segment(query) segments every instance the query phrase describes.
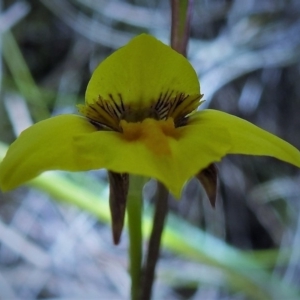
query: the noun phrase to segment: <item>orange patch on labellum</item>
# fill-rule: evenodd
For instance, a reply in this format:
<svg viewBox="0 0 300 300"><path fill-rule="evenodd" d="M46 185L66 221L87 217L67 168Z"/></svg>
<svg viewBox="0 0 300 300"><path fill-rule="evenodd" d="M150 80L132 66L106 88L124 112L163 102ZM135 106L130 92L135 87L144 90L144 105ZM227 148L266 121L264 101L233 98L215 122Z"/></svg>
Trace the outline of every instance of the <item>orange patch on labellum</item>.
<svg viewBox="0 0 300 300"><path fill-rule="evenodd" d="M165 121L160 121L148 118L140 122L135 122L133 123L122 120L120 121L120 125L123 130L122 136L127 140L133 142L139 142L143 144L154 153L158 155L171 155L171 149L169 143L171 138L177 139L178 136L175 128L173 119L171 117Z"/></svg>

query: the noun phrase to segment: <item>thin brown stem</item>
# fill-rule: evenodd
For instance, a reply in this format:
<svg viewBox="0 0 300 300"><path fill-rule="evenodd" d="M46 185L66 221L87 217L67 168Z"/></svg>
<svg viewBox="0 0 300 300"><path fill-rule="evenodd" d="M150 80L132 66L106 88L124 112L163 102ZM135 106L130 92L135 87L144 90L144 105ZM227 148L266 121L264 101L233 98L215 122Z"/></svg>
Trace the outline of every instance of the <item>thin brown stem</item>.
<svg viewBox="0 0 300 300"><path fill-rule="evenodd" d="M158 182L156 202L155 213L154 217L152 230L149 242L147 255L145 265L143 272L142 284L141 289L140 300L151 300L152 288L153 284L155 275L155 269L159 256L161 239L164 227L164 225L168 209L168 192L164 185Z"/></svg>
<svg viewBox="0 0 300 300"><path fill-rule="evenodd" d="M185 56L186 56L188 42L189 38L190 26L191 16L193 4L193 0L171 0L171 7L172 11L171 18L171 47L178 52Z"/></svg>

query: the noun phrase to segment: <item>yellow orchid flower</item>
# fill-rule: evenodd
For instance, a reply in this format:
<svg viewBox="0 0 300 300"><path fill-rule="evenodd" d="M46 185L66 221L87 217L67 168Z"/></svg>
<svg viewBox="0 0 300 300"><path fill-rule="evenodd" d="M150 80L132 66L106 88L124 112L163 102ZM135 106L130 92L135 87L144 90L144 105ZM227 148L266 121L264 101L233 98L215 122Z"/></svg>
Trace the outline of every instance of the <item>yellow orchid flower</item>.
<svg viewBox="0 0 300 300"><path fill-rule="evenodd" d="M51 170L83 171L104 168L115 174L125 174L130 173L154 178L161 181L178 199L185 183L199 172L228 154L266 155L271 156L300 167L300 152L290 144L246 121L223 112L212 110L197 111L202 99L197 75L187 59L151 36L144 34L133 39L126 45L112 54L95 69L87 88L85 105L79 106L79 110L84 117L73 115L60 115L40 122L25 130L10 147L0 167L0 186L3 191L10 190L35 177L44 171Z"/></svg>

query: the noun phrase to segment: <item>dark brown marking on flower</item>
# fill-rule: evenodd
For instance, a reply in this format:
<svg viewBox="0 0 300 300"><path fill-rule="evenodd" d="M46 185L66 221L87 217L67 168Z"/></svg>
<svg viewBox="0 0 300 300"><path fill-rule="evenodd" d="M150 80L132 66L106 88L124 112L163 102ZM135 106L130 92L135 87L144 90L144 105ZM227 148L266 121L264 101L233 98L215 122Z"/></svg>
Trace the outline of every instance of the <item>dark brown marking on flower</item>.
<svg viewBox="0 0 300 300"><path fill-rule="evenodd" d="M109 94L110 102L108 103L109 107L110 111L111 109L113 113L119 120L124 114L125 110L126 110L123 102L122 95L119 93L118 95L120 104L117 104L117 103L114 98L112 94Z"/></svg>
<svg viewBox="0 0 300 300"><path fill-rule="evenodd" d="M108 94L105 100L101 95L91 104L87 104L84 113L84 115L92 121L94 125L96 124L100 124L109 129L122 132L122 128L120 128L119 123L122 119L128 122L141 122L148 117L157 120L166 120L169 118L173 118L175 127L185 126L187 122L187 117L192 111L196 109L198 103L202 96L202 94L192 98L187 94L172 90L167 90L160 93L157 99L152 99L147 107L138 101L140 99L135 99L135 101L126 105L125 104L121 93L113 94Z"/></svg>
<svg viewBox="0 0 300 300"><path fill-rule="evenodd" d="M112 112L110 108L110 107L107 102L104 102L101 106L103 110L104 110L111 116L113 116Z"/></svg>
<svg viewBox="0 0 300 300"><path fill-rule="evenodd" d="M106 130L108 129L107 126L106 126L102 124L97 121L94 120L87 116L89 118L89 122L96 127L97 130Z"/></svg>
<svg viewBox="0 0 300 300"><path fill-rule="evenodd" d="M111 117L117 116L114 111L110 103L105 101L103 106L107 113L109 113Z"/></svg>
<svg viewBox="0 0 300 300"><path fill-rule="evenodd" d="M118 116L120 116L125 112L121 110L121 107L114 102L113 103L115 112L117 112Z"/></svg>
<svg viewBox="0 0 300 300"><path fill-rule="evenodd" d="M169 101L171 96L173 92L173 90L167 90L164 94L162 99L164 102L168 102Z"/></svg>
<svg viewBox="0 0 300 300"><path fill-rule="evenodd" d="M107 102L107 110L110 111L112 117L114 117L118 119L119 119L120 115L116 109L117 108L113 107L113 104L115 103L109 104Z"/></svg>
<svg viewBox="0 0 300 300"><path fill-rule="evenodd" d="M184 93L180 93L176 95L174 103L175 105L175 109L185 101L189 96L190 95L185 95Z"/></svg>
<svg viewBox="0 0 300 300"><path fill-rule="evenodd" d="M191 101L187 99L191 96L190 95L172 90L168 90L165 92L161 92L158 98L155 102L151 107L156 113L158 117L157 118L161 120L165 120L173 116L176 127L183 126L184 124L183 119L190 113L195 109L194 102L199 100L199 96L195 97L196 98ZM187 100L187 103L183 103ZM151 116L152 117L153 113Z"/></svg>
<svg viewBox="0 0 300 300"><path fill-rule="evenodd" d="M99 96L97 101L95 102L97 106L101 107L100 108L105 110L104 106L103 105L103 98L102 100L101 96Z"/></svg>
<svg viewBox="0 0 300 300"><path fill-rule="evenodd" d="M125 112L125 108L122 96L122 94L118 93L119 98L121 107L121 109L124 113Z"/></svg>
<svg viewBox="0 0 300 300"><path fill-rule="evenodd" d="M175 125L176 128L185 126L186 124L187 126L188 120L189 118L185 116L185 117L180 118L176 120Z"/></svg>
<svg viewBox="0 0 300 300"><path fill-rule="evenodd" d="M119 107L115 102L111 94L110 95L110 101L106 101L100 96L98 97L98 101L95 102L98 107L102 110L104 111L113 118L115 119L119 119L122 112L121 112ZM90 107L92 107L91 105Z"/></svg>
<svg viewBox="0 0 300 300"><path fill-rule="evenodd" d="M89 106L89 108L96 112L97 114L98 112L93 106Z"/></svg>
<svg viewBox="0 0 300 300"><path fill-rule="evenodd" d="M169 107L164 107L166 108L161 109L159 113L160 115L160 119L162 120L166 120L168 115L169 109Z"/></svg>
<svg viewBox="0 0 300 300"><path fill-rule="evenodd" d="M154 109L158 116L160 120L164 120L167 119L168 115L168 113L172 104L170 99L174 91L172 90L168 90L164 93L160 93L159 97L156 102L154 106Z"/></svg>

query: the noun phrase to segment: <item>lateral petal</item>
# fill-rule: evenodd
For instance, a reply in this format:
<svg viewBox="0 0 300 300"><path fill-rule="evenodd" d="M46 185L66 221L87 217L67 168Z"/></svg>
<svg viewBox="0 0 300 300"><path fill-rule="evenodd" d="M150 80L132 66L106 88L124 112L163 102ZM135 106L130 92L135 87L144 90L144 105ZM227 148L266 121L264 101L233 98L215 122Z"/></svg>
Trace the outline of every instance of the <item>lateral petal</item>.
<svg viewBox="0 0 300 300"><path fill-rule="evenodd" d="M205 110L200 112L196 112L191 118L190 122L194 124L200 123L204 121L213 123L217 126L222 126L225 130L229 132L231 139L231 146L228 150L227 154L243 154L250 155L271 156L294 165L300 168L300 153L298 149L280 138L266 131L247 121L232 115L220 111L212 110Z"/></svg>
<svg viewBox="0 0 300 300"><path fill-rule="evenodd" d="M0 186L3 191L9 190L35 177L44 171L51 170L62 170L73 171L88 170L81 162L79 153L73 146L73 136L80 134L86 134L96 131L95 127L84 118L74 115L61 115L40 122L23 131L13 144L10 147L5 157L0 166Z"/></svg>

